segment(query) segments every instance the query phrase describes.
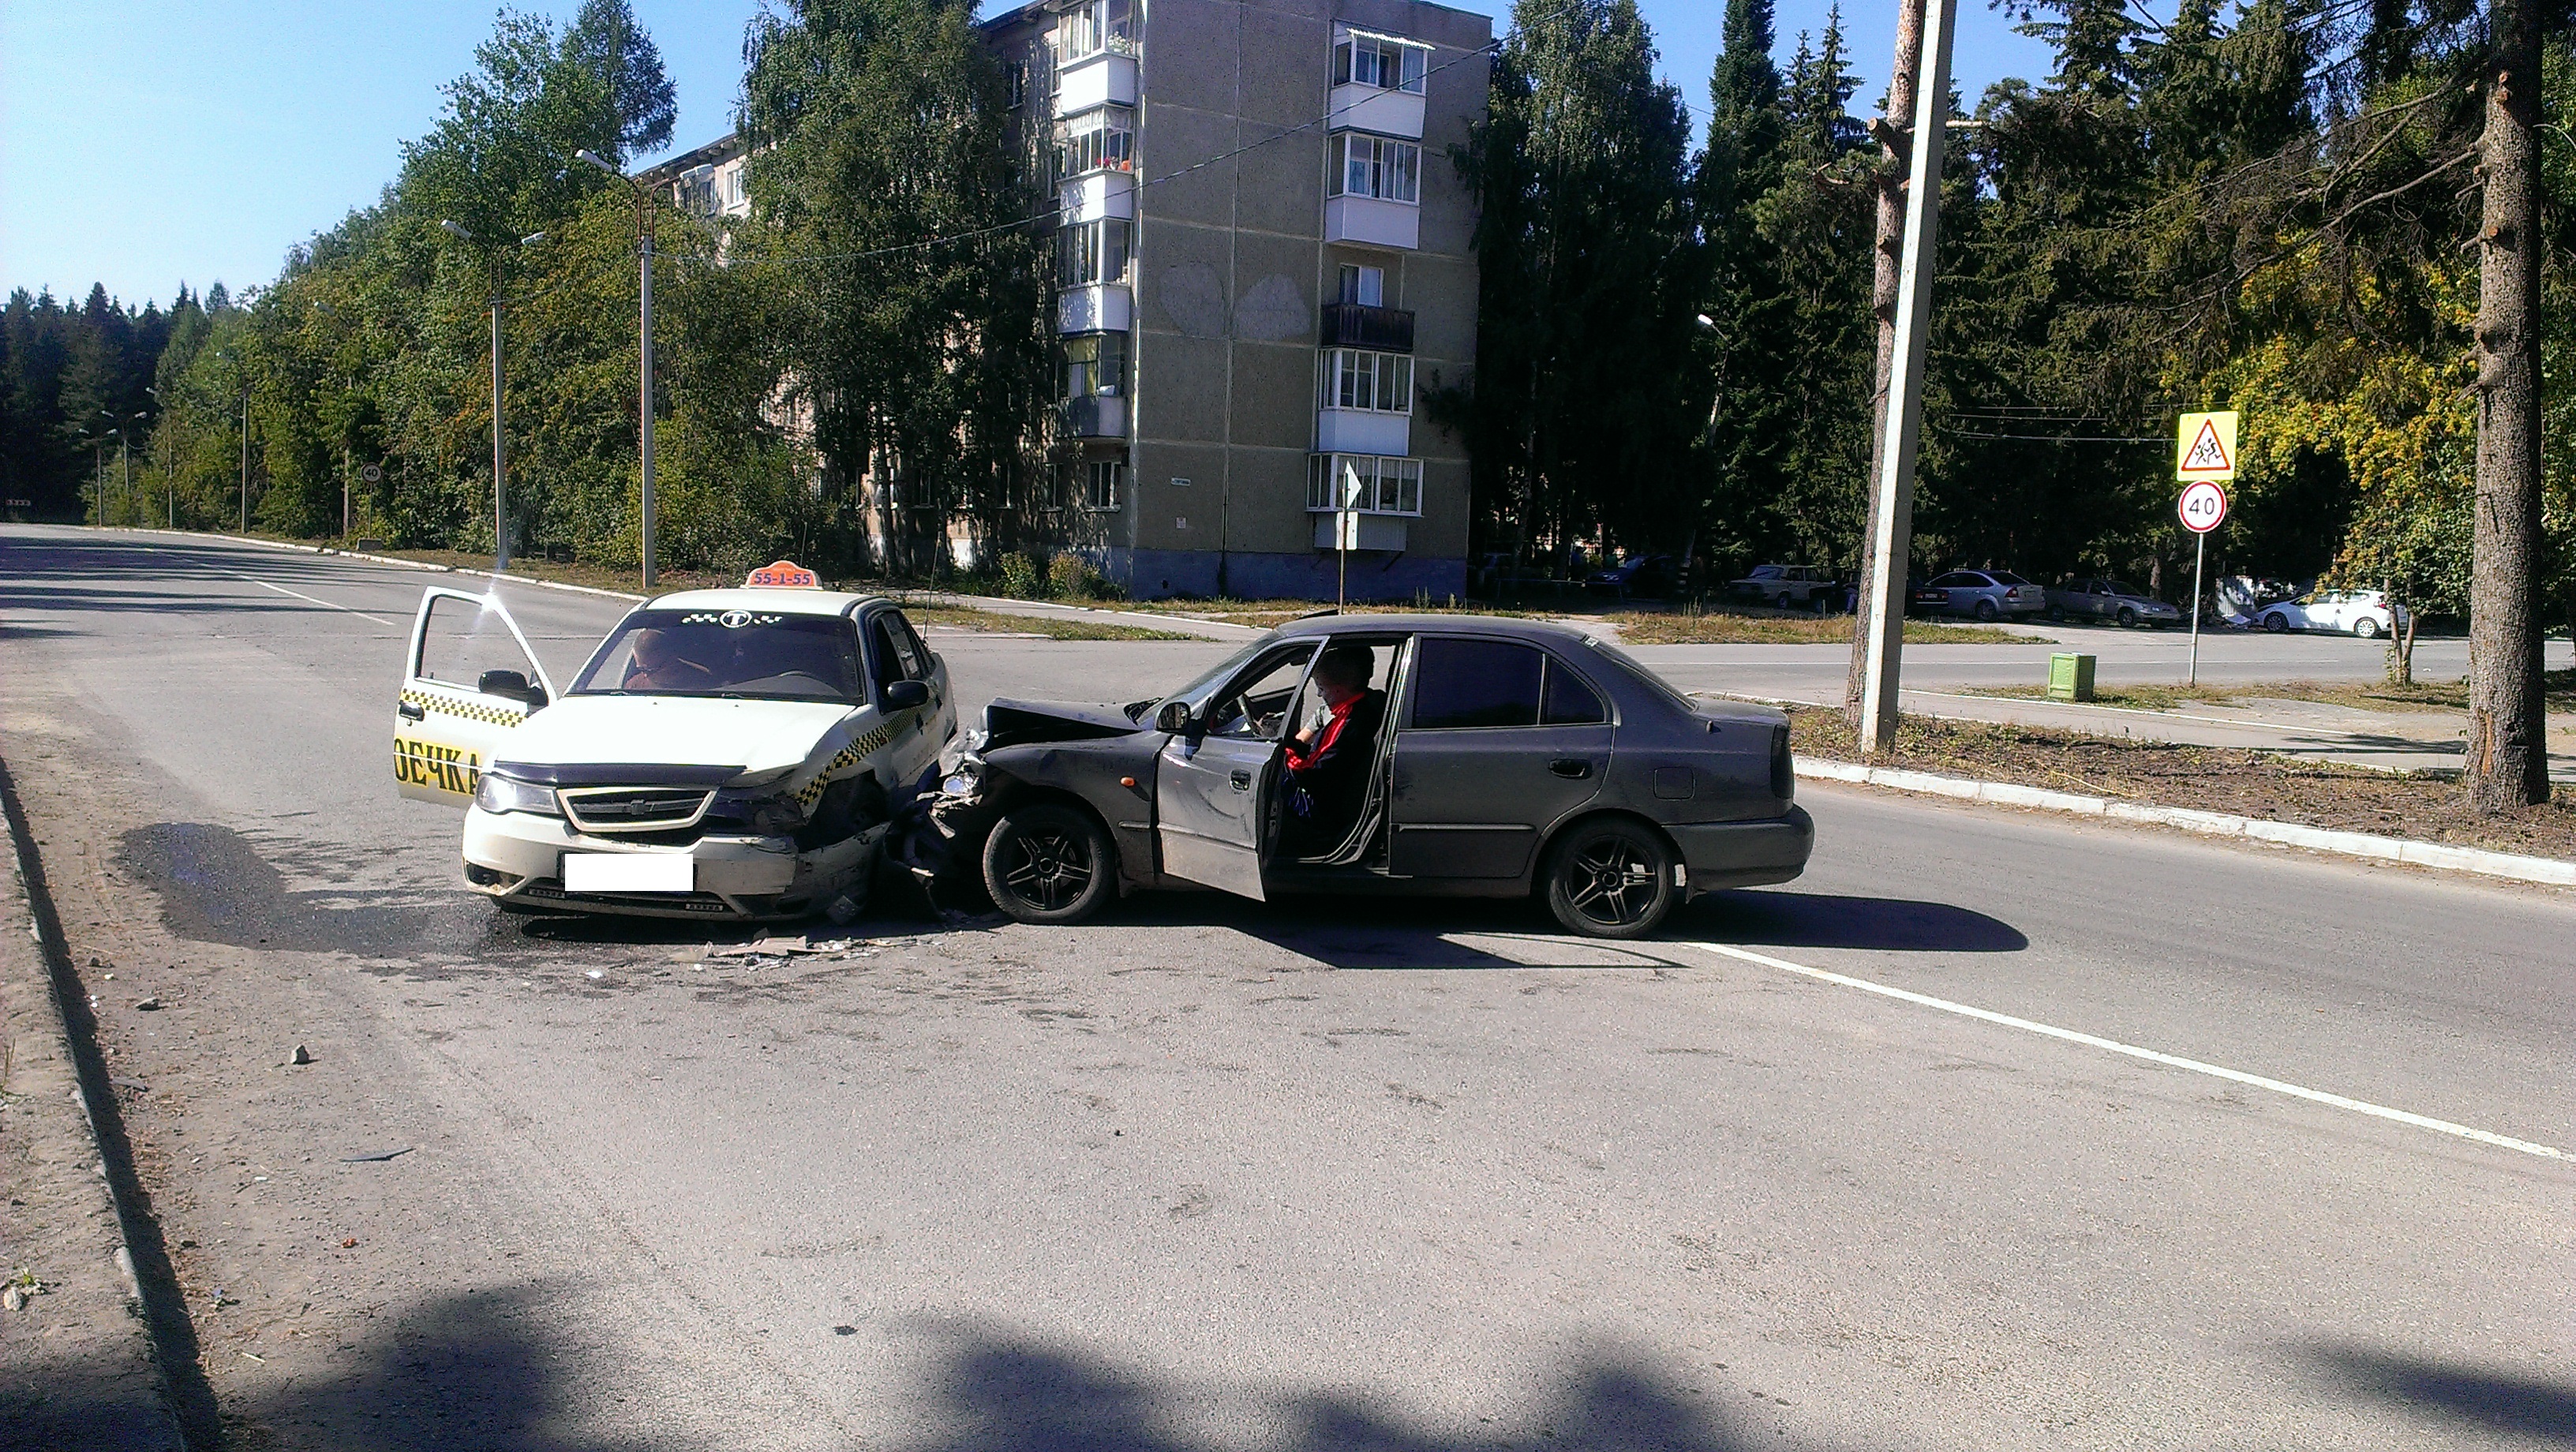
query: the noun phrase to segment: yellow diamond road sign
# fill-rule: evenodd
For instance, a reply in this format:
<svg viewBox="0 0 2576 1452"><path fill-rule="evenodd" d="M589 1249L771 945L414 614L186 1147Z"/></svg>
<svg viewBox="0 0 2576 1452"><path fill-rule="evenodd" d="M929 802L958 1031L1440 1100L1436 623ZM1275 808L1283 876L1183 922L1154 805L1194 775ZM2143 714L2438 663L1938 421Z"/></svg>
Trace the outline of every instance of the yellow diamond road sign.
<svg viewBox="0 0 2576 1452"><path fill-rule="evenodd" d="M2215 412L2187 413L2180 416L2177 432L2177 479L2188 482L2194 480L2231 481L2236 471L2236 445L2238 414L2234 411Z"/></svg>

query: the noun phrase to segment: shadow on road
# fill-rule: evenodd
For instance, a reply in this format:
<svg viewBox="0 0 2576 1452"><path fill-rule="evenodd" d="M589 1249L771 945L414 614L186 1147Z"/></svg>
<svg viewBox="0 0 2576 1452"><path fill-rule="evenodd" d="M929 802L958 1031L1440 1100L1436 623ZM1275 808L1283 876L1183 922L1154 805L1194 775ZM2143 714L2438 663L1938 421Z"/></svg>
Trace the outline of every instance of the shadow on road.
<svg viewBox="0 0 2576 1452"><path fill-rule="evenodd" d="M2457 1363L2436 1361L2350 1346L2315 1347L2309 1354L2339 1383L2372 1396L2500 1432L2576 1445L2576 1385L2492 1372Z"/></svg>
<svg viewBox="0 0 2576 1452"><path fill-rule="evenodd" d="M1938 902L1797 892L1739 891L1714 894L1694 905L1689 924L1700 928L1700 935L1746 947L1833 948L1889 951L2018 952L2030 946L2026 936L2010 925L1980 912Z"/></svg>
<svg viewBox="0 0 2576 1452"><path fill-rule="evenodd" d="M1220 1443L1192 1434L1222 1396L1231 1423L1248 1411L1270 1435L1246 1439L1289 1452L1491 1452L1535 1447L1562 1452L1720 1452L1800 1448L1759 1399L1713 1375L1704 1389L1619 1356L1578 1357L1549 1377L1536 1414L1478 1419L1472 1432L1433 1432L1393 1398L1251 1387L1213 1387L1136 1373L1097 1357L982 1327L933 1324L897 1333L948 1342L927 1373L911 1423L924 1431L872 1440L866 1445L926 1452L1213 1452ZM751 1409L707 1382L722 1373L576 1354L556 1343L549 1323L558 1318L531 1287L445 1296L377 1321L382 1329L341 1359L327 1381L294 1381L281 1391L225 1409L229 1444L328 1446L348 1452L417 1452L454 1448L564 1452L699 1445L707 1408L734 1406L733 1447L762 1444ZM660 1425L643 1434L616 1430L647 1421L656 1403L700 1409L697 1427ZM1709 1405L1720 1398L1750 1403L1740 1414Z"/></svg>

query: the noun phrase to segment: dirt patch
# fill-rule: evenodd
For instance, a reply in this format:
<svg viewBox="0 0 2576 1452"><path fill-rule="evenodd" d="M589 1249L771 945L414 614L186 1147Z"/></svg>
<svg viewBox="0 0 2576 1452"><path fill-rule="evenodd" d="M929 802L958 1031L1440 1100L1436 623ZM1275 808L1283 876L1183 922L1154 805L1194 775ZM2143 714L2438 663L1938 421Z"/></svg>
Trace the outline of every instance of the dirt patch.
<svg viewBox="0 0 2576 1452"><path fill-rule="evenodd" d="M2385 682L2339 681L2306 681L2194 686L2143 685L2102 688L2095 692L2095 703L2144 710L2171 710L2193 705L2220 705L2249 700L2283 700L2320 703L2367 711L2454 712L2467 710L2466 682L2458 679L2447 681L2418 681L2404 685ZM2547 708L2552 711L2576 711L2576 669L2551 672L2545 678ZM2046 698L2045 685L1975 688L1967 693L2026 699Z"/></svg>
<svg viewBox="0 0 2576 1452"><path fill-rule="evenodd" d="M2401 837L2565 860L2576 860L2576 796L2561 787L2553 803L2491 818L2468 810L2457 782L2442 776L2391 772L2313 762L2262 751L2113 739L2012 724L1968 722L1907 716L1901 723L1895 747L1872 764L2065 791L2145 804L2210 811L2323 828ZM1859 761L1857 739L1837 710L1792 708L1793 748L1806 757Z"/></svg>

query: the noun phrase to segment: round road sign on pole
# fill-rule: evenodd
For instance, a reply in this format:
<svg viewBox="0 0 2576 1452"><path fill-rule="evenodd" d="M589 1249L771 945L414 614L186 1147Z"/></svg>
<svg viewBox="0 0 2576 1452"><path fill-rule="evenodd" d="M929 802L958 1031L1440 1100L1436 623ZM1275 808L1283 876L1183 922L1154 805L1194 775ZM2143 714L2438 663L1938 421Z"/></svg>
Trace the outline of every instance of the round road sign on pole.
<svg viewBox="0 0 2576 1452"><path fill-rule="evenodd" d="M2218 484L2204 480L2192 483L2182 492L2177 511L2184 526L2196 534L2205 534L2219 526L2226 516L2228 505L2226 493Z"/></svg>
<svg viewBox="0 0 2576 1452"><path fill-rule="evenodd" d="M379 482L382 477L382 468L378 465L372 463L360 469L360 476L365 482L374 483Z"/></svg>

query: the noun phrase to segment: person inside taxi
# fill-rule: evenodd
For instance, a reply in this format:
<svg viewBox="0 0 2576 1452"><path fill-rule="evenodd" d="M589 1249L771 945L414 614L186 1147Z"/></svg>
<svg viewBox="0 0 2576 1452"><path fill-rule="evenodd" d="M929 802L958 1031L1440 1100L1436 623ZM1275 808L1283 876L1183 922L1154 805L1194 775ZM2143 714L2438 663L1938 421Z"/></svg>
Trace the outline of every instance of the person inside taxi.
<svg viewBox="0 0 2576 1452"><path fill-rule="evenodd" d="M682 656L666 630L644 629L636 633L630 661L621 686L628 691L683 692L708 690L719 684L713 669Z"/></svg>
<svg viewBox="0 0 2576 1452"><path fill-rule="evenodd" d="M1333 851L1356 821L1366 796L1367 777L1387 711L1384 693L1368 687L1374 668L1374 653L1366 646L1342 646L1327 650L1313 668L1312 681L1328 713L1323 720L1291 737L1283 746L1283 765L1287 812L1286 836L1292 853L1305 857Z"/></svg>

